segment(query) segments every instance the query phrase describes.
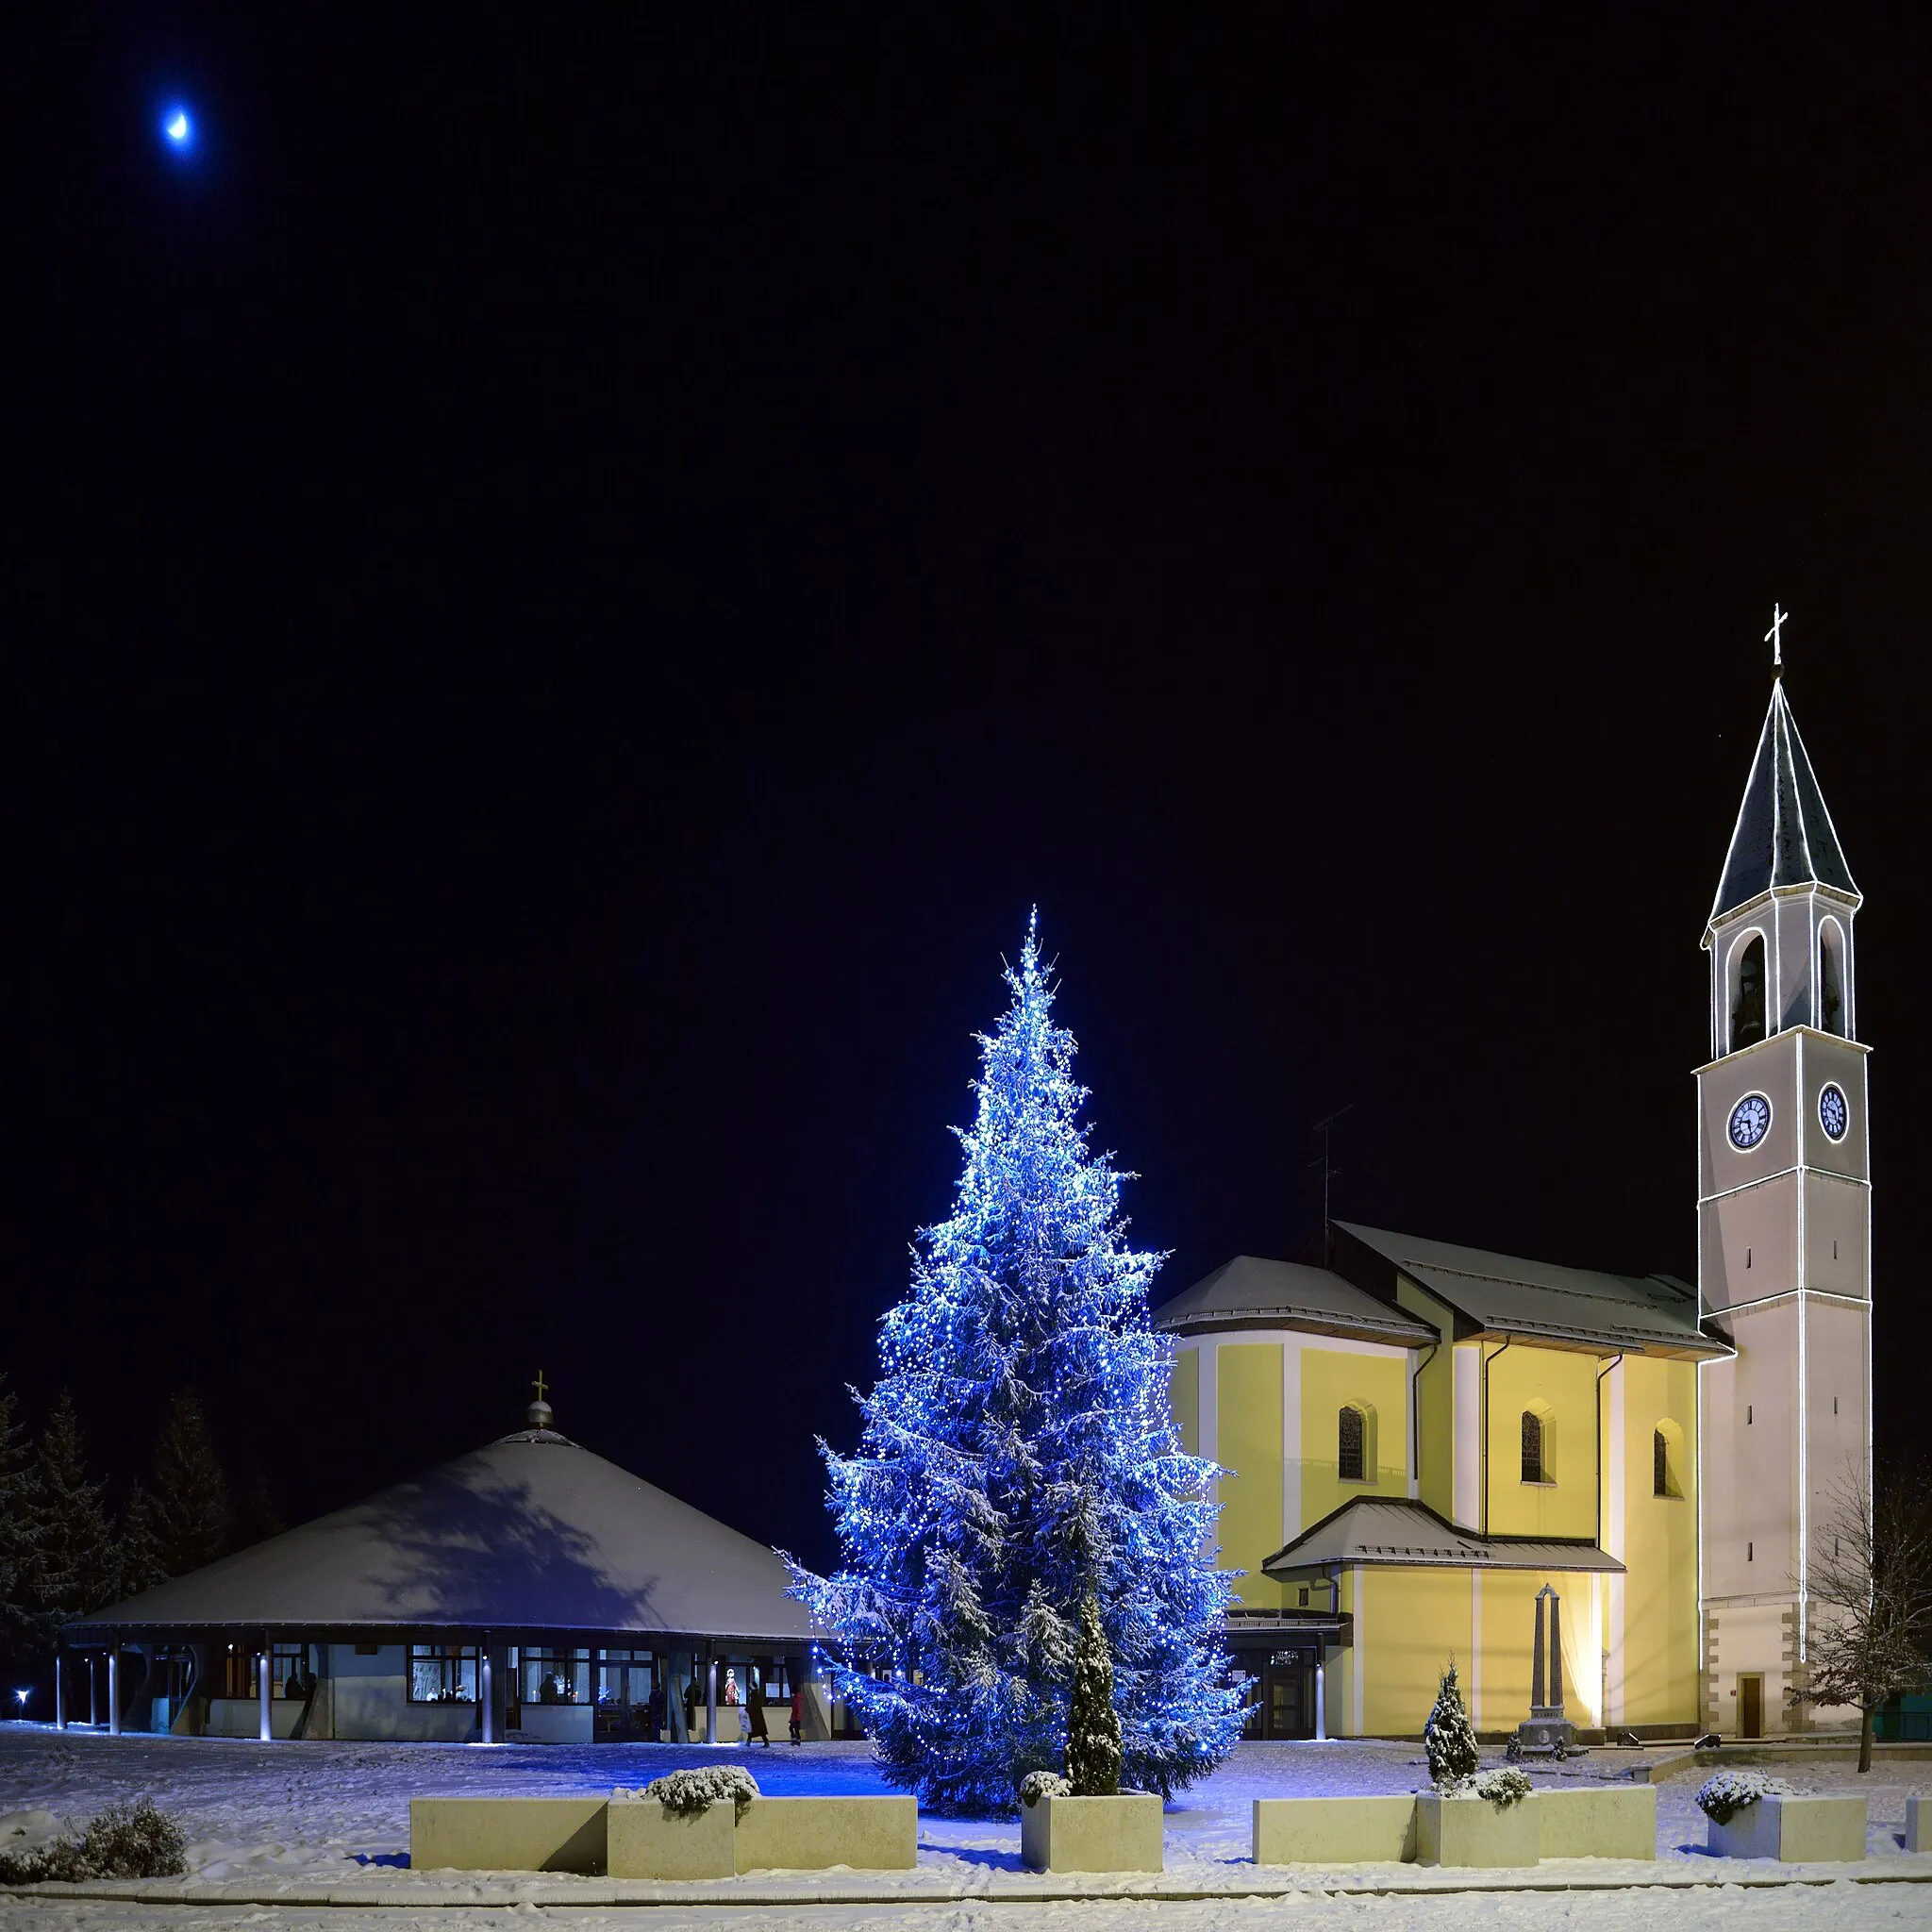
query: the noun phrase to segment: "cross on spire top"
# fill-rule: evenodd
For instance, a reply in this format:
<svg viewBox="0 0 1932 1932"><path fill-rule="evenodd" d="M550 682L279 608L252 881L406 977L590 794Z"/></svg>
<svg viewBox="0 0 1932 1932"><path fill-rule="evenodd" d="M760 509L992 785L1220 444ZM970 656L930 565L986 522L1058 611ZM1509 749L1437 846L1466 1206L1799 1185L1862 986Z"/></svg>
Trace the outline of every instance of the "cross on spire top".
<svg viewBox="0 0 1932 1932"><path fill-rule="evenodd" d="M539 1402L544 1401L545 1396L546 1385L541 1367L538 1374L533 1383Z"/></svg>
<svg viewBox="0 0 1932 1932"><path fill-rule="evenodd" d="M1781 675L1782 665L1781 645L1781 625L1790 619L1790 613L1783 612L1774 600L1773 625L1765 635L1765 641L1773 642L1774 676Z"/></svg>

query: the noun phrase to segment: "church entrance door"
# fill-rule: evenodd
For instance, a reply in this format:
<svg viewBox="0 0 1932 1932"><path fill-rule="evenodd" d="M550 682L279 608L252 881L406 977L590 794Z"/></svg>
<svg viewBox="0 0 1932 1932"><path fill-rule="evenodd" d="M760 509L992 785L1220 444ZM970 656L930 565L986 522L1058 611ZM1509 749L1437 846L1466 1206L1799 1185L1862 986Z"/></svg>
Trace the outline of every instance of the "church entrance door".
<svg viewBox="0 0 1932 1932"><path fill-rule="evenodd" d="M1264 1672L1264 1735L1271 1740L1311 1739L1314 1733L1313 1675L1312 1657L1297 1650L1272 1654Z"/></svg>

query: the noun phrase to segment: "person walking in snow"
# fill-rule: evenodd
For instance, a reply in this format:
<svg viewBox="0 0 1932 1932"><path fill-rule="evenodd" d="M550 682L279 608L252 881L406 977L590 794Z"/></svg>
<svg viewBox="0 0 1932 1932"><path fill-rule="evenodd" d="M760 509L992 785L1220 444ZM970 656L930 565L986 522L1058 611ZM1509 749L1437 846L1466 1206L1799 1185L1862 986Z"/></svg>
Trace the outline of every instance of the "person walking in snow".
<svg viewBox="0 0 1932 1932"><path fill-rule="evenodd" d="M802 1731L804 1716L804 1701L802 1686L794 1686L791 1694L790 1709L790 1741L795 1746L802 1744Z"/></svg>
<svg viewBox="0 0 1932 1932"><path fill-rule="evenodd" d="M769 1750L771 1745L766 1718L764 1690L755 1673L748 1672L745 1698L747 1726L746 1746L761 1740Z"/></svg>

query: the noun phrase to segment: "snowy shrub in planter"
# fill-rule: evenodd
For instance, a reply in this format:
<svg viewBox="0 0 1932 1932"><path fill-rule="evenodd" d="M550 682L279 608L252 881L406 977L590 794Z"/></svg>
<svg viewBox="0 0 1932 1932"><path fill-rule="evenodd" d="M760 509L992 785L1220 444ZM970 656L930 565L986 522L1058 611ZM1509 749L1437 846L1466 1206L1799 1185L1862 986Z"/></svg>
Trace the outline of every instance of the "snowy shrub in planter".
<svg viewBox="0 0 1932 1932"><path fill-rule="evenodd" d="M46 1844L17 1853L0 1853L0 1883L24 1884L57 1881L176 1876L185 1872L185 1840L180 1826L145 1798L129 1807L113 1807L95 1817L77 1840L64 1835Z"/></svg>
<svg viewBox="0 0 1932 1932"><path fill-rule="evenodd" d="M1457 1788L1460 1791L1483 1798L1499 1810L1520 1802L1534 1791L1534 1784L1528 1774L1514 1768L1499 1768L1469 1777Z"/></svg>
<svg viewBox="0 0 1932 1932"><path fill-rule="evenodd" d="M1479 1766L1479 1749L1459 1689L1456 1666L1453 1661L1440 1680L1438 1695L1424 1728L1424 1740L1432 1782L1441 1788L1474 1775Z"/></svg>
<svg viewBox="0 0 1932 1932"><path fill-rule="evenodd" d="M1702 1786L1696 1795L1696 1803L1708 1818L1720 1825L1728 1824L1739 1812L1768 1795L1784 1795L1791 1793L1791 1787L1783 1780L1748 1771L1727 1771L1716 1774Z"/></svg>
<svg viewBox="0 0 1932 1932"><path fill-rule="evenodd" d="M760 1795L759 1788L749 1772L734 1765L680 1770L655 1780L642 1789L641 1797L658 1800L671 1814L687 1818L702 1815L714 1804L729 1799L734 1805L735 1816L741 1819L753 1801Z"/></svg>
<svg viewBox="0 0 1932 1932"><path fill-rule="evenodd" d="M1030 1809L1041 1798L1073 1795L1074 1787L1069 1779L1058 1774L1047 1772L1036 1771L1027 1774L1020 1785L1020 1794L1023 1804Z"/></svg>

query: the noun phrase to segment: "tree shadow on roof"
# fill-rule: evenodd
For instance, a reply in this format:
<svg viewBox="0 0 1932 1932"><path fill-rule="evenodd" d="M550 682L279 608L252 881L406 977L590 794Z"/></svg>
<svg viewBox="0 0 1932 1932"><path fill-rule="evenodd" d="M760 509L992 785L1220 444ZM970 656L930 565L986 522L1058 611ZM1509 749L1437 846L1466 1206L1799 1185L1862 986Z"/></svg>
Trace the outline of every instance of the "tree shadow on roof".
<svg viewBox="0 0 1932 1932"><path fill-rule="evenodd" d="M527 1485L508 1480L472 1460L438 1469L375 1497L358 1511L384 1540L385 1560L364 1580L381 1594L395 1621L428 1624L525 1626L612 1630L658 1628L653 1584L620 1583L610 1575L593 1538L537 1501Z"/></svg>

